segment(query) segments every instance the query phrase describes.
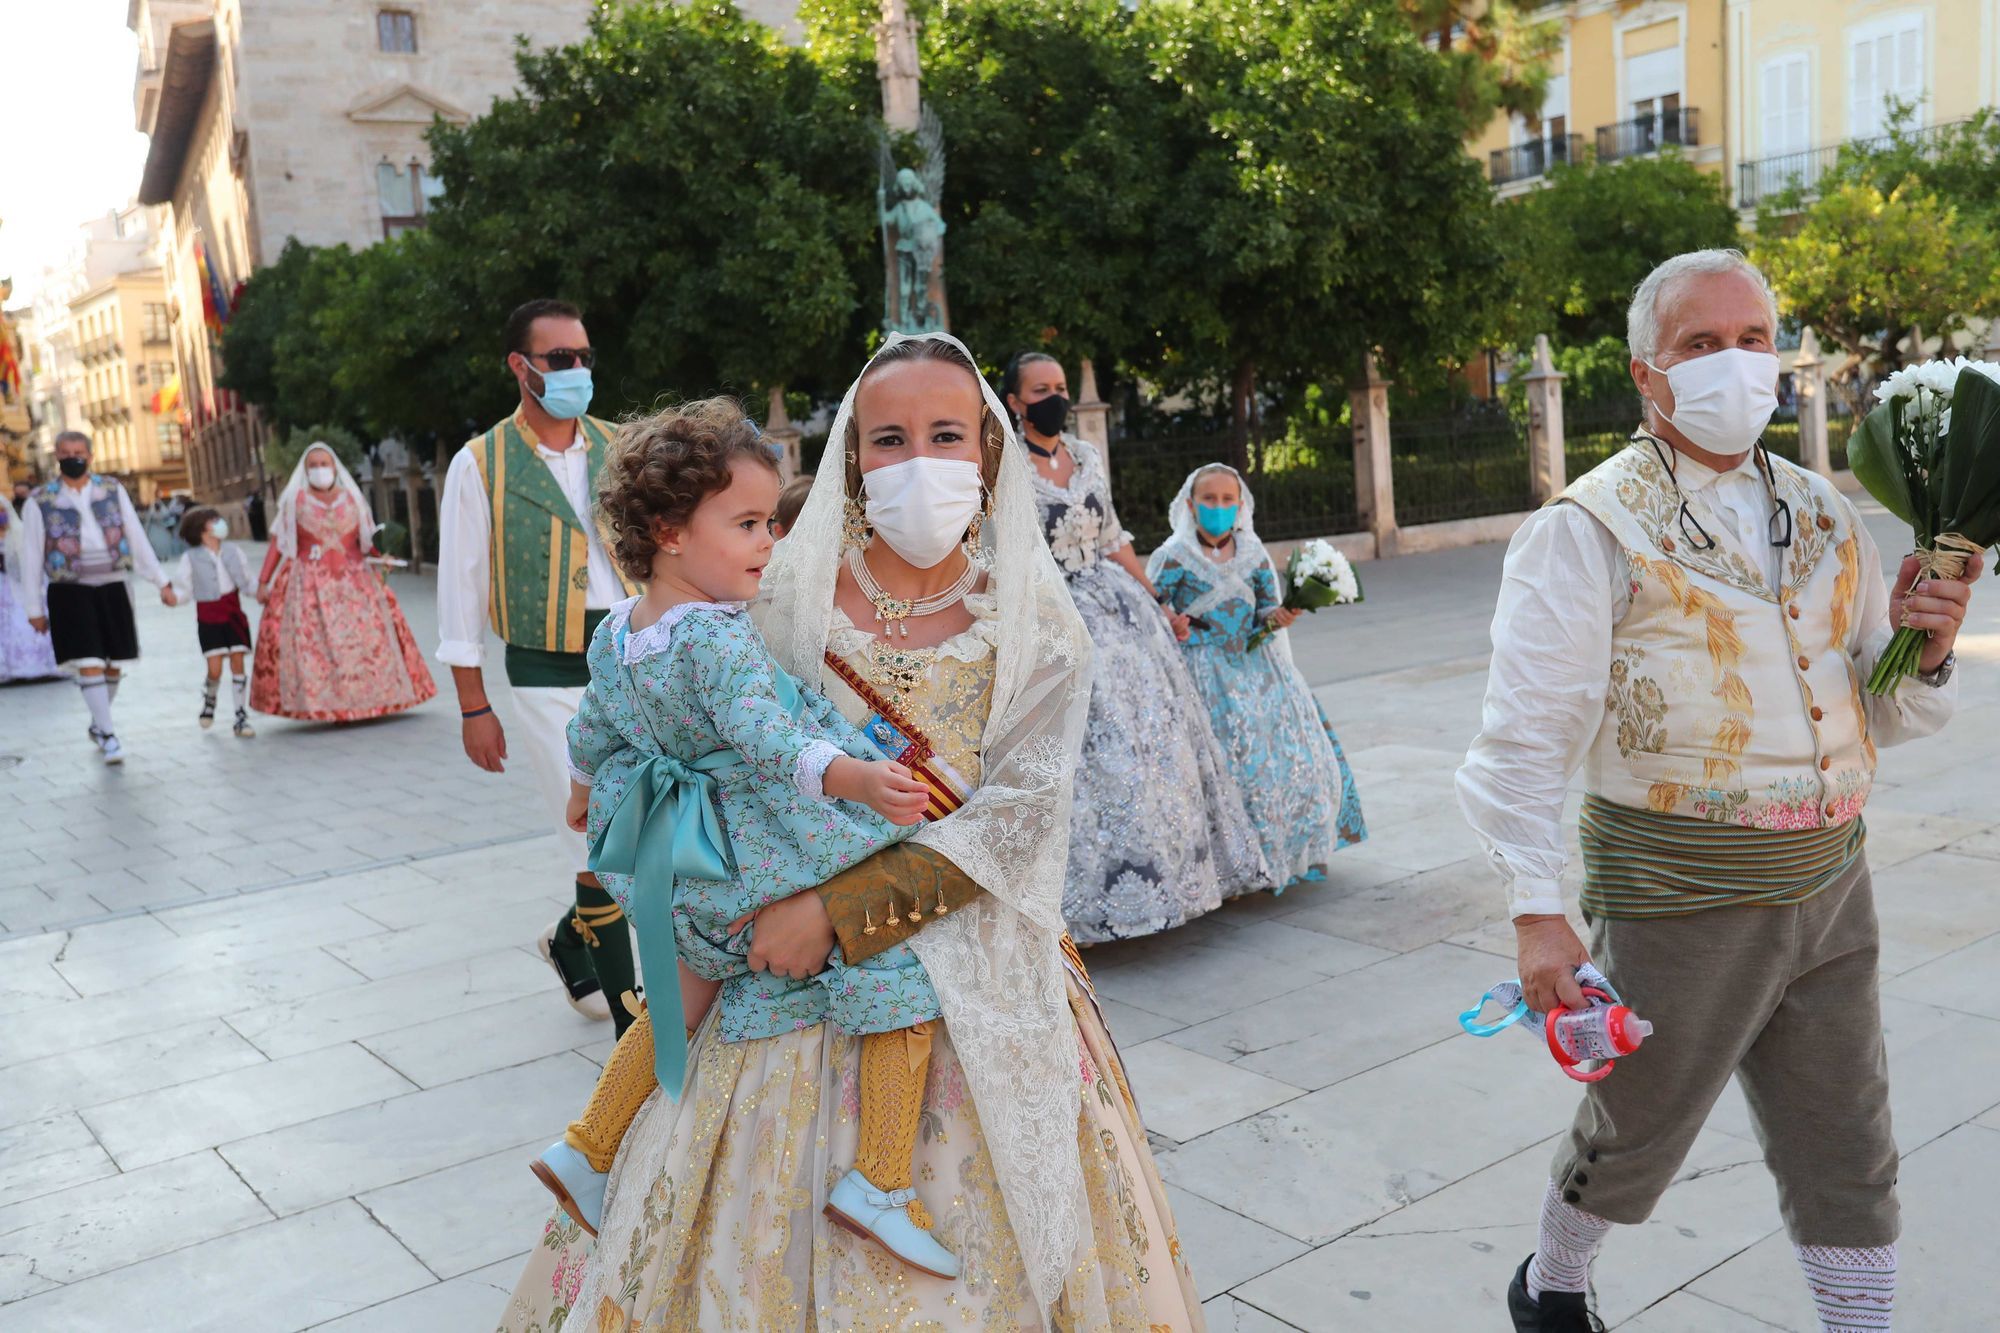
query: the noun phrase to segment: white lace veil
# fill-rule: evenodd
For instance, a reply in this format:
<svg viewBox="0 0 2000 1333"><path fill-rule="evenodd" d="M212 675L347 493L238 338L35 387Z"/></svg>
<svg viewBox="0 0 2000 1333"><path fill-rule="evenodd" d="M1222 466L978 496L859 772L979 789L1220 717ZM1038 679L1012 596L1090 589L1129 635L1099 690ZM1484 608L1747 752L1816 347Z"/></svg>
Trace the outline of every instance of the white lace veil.
<svg viewBox="0 0 2000 1333"><path fill-rule="evenodd" d="M1156 583L1168 561L1204 571L1212 587L1182 610L1197 619L1224 602L1240 597L1254 605L1257 598L1251 580L1259 566L1269 567L1275 576L1280 573L1254 528L1255 503L1246 479L1230 465L1212 462L1192 471L1170 504L1169 517L1172 534L1148 559L1148 578ZM1226 562L1212 561L1201 544L1191 496L1201 476L1224 471L1237 479L1241 495L1234 533L1236 551ZM1278 630L1269 641L1270 651L1289 667L1293 662L1288 630Z"/></svg>
<svg viewBox="0 0 2000 1333"><path fill-rule="evenodd" d="M348 492L357 507L360 541L364 553L368 550L377 527L365 495L331 445L316 441L303 452L276 504L270 531L270 540L287 559L297 558L297 505L300 494L308 489L306 474L307 461L316 452L323 452L331 459L336 472L335 486Z"/></svg>
<svg viewBox="0 0 2000 1333"><path fill-rule="evenodd" d="M1089 702L1090 640L1044 539L1027 466L999 398L980 376L986 407L1005 435L982 541L990 560L999 624L995 685L981 746L982 773L978 789L957 813L924 827L913 840L941 852L986 890L973 904L925 927L910 941L933 982L968 1084L1026 1270L1045 1313L1058 1297L1088 1229L1077 1135L1080 1055L1059 947L1073 777ZM811 493L785 541L776 548L755 613L775 658L796 676L817 683L833 622L847 487L846 451L856 392L851 386L836 417ZM924 335L954 348L976 366L962 344L946 335ZM882 351L910 340L895 334Z"/></svg>

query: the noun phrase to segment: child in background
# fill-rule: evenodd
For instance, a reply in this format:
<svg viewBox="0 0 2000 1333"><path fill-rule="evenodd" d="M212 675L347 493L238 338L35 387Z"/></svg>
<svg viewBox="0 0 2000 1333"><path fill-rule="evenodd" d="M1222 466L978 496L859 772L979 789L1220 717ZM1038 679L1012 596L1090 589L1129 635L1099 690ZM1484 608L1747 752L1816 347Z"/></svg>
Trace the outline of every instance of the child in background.
<svg viewBox="0 0 2000 1333"><path fill-rule="evenodd" d="M1294 662L1282 631L1251 650L1247 640L1261 625L1286 630L1300 612L1284 608L1276 570L1254 529L1254 502L1239 473L1224 464L1211 464L1192 473L1169 509L1173 534L1149 560L1148 573L1167 608L1190 617L1191 635L1181 648L1198 692L1207 703L1211 724L1243 795L1280 892L1296 882L1321 879L1332 853L1367 837L1352 773L1326 717Z"/></svg>
<svg viewBox="0 0 2000 1333"><path fill-rule="evenodd" d="M910 1175L937 995L907 942L850 968L836 949L823 972L803 981L749 973L749 918L762 906L812 888L914 830L935 798L928 784L882 754L826 700L779 669L746 611L770 557L779 483L770 453L735 403L714 398L629 423L619 431L599 485L598 507L615 559L648 590L611 610L588 649L592 680L570 729L571 826L594 829L592 864L633 918L659 1024L643 1013L616 1046L583 1117L532 1165L573 1218L596 1234L608 1168L627 1127L656 1085L679 1095L686 1041L712 1004L719 1009L714 1040L748 1041L824 1021L861 1038L860 1147L855 1167L830 1190L828 1215L924 1273L955 1278L959 1260L935 1240Z"/></svg>
<svg viewBox="0 0 2000 1333"><path fill-rule="evenodd" d="M247 717L247 679L243 662L252 645L249 622L240 600L245 593L254 596L255 586L238 547L226 544L230 526L214 508L203 506L188 510L181 520L177 535L188 546L173 570L172 585L179 598L194 600L199 642L207 664L198 725L208 730L214 718L223 663L226 657L231 673L234 714L233 732L240 739L256 735Z"/></svg>
<svg viewBox="0 0 2000 1333"><path fill-rule="evenodd" d="M801 475L786 485L780 494L772 526L772 536L774 540L782 540L794 525L811 491L814 481L811 475Z"/></svg>

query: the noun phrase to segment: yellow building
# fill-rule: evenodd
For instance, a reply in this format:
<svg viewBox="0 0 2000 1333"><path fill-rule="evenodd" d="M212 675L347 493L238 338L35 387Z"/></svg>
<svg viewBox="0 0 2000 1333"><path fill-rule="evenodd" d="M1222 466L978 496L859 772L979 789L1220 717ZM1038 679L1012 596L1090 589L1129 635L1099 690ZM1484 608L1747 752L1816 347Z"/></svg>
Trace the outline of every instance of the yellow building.
<svg viewBox="0 0 2000 1333"><path fill-rule="evenodd" d="M85 429L92 435L94 467L124 479L138 503L149 503L163 492L185 489L188 484L180 427L170 414L154 413L152 403L174 374L174 355L165 281L159 268L116 275L69 302L71 332L80 369L80 407Z"/></svg>
<svg viewBox="0 0 2000 1333"><path fill-rule="evenodd" d="M2000 5L1991 0L1729 0L1727 19L1728 166L1736 203L1747 210L1771 192L1796 182L1810 186L1834 160L1841 144L1883 134L1891 99L1916 104L1915 124L1926 128L1949 124L2000 101Z"/></svg>
<svg viewBox="0 0 2000 1333"><path fill-rule="evenodd" d="M1795 181L1810 185L1845 143L1881 135L1892 100L1913 103L1919 127L1945 125L2000 102L2000 0L1572 0L1545 8L1564 28L1564 38L1538 122L1502 115L1470 146L1501 197L1535 188L1553 164L1593 157L1603 163L1679 147L1699 166L1724 173L1737 207L1751 211L1760 198Z"/></svg>

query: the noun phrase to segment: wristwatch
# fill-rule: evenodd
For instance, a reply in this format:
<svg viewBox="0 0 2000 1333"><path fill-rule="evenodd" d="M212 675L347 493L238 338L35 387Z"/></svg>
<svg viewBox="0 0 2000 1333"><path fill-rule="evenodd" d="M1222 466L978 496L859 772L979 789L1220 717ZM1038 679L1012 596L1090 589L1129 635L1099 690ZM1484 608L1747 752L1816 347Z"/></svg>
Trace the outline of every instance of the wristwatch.
<svg viewBox="0 0 2000 1333"><path fill-rule="evenodd" d="M1955 668L1955 650L1952 650L1934 671L1927 673L1915 673L1914 678L1925 686L1932 688L1940 688L1951 679Z"/></svg>

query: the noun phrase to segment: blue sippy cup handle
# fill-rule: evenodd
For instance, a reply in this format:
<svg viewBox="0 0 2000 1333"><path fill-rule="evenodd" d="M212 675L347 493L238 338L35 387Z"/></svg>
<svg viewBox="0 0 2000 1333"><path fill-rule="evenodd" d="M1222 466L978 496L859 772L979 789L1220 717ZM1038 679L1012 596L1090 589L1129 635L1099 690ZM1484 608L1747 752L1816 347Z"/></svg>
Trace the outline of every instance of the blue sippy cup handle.
<svg viewBox="0 0 2000 1333"><path fill-rule="evenodd" d="M1491 1037L1520 1021L1528 1015L1529 1009L1524 997L1518 1000L1511 1011L1494 1023L1488 1024L1477 1021L1494 992L1490 989L1483 994L1475 1005L1460 1014L1458 1020L1465 1031L1476 1037Z"/></svg>

